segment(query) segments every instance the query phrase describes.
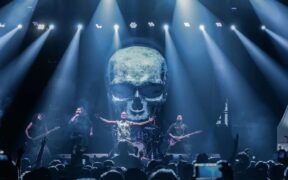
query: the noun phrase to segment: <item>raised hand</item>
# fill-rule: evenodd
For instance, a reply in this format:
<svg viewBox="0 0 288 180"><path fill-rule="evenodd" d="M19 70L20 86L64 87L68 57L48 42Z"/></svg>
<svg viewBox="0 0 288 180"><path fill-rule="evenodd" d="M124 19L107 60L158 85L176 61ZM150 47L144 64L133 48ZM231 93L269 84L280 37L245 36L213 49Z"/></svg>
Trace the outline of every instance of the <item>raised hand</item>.
<svg viewBox="0 0 288 180"><path fill-rule="evenodd" d="M155 121L155 118L157 117L153 116L151 117L149 117L149 122L151 122Z"/></svg>

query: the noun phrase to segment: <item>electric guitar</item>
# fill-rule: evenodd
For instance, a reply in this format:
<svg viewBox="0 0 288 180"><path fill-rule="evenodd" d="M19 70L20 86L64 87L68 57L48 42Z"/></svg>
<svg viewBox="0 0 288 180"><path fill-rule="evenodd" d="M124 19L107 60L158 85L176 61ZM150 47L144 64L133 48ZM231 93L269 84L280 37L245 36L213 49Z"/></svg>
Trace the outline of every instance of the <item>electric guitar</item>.
<svg viewBox="0 0 288 180"><path fill-rule="evenodd" d="M58 126L54 127L53 129L51 129L44 133L40 135L33 137L32 140L35 141L43 138L46 137L52 133L60 129L60 126Z"/></svg>
<svg viewBox="0 0 288 180"><path fill-rule="evenodd" d="M199 134L203 132L202 130L199 130L195 131L191 133L185 135L179 136L177 136L171 137L169 141L169 145L170 147L175 145L179 142L183 140L192 136L193 135Z"/></svg>

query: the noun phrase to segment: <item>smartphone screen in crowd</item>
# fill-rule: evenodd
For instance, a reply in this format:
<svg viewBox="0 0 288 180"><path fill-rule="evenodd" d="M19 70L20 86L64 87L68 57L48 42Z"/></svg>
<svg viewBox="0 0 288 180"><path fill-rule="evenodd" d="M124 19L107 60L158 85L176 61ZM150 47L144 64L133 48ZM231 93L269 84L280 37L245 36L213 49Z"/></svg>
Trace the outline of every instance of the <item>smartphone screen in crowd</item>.
<svg viewBox="0 0 288 180"><path fill-rule="evenodd" d="M202 164L195 164L194 167L194 176L196 179L197 180L212 180L223 177L222 176L222 172L220 170L220 165L219 165L215 163L204 163Z"/></svg>

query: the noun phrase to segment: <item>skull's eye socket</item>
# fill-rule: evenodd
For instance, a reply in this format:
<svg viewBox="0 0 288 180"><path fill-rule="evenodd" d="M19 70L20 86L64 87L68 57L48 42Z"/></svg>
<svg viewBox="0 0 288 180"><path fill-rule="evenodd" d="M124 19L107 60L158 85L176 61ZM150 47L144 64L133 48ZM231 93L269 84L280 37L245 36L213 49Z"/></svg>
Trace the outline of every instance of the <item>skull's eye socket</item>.
<svg viewBox="0 0 288 180"><path fill-rule="evenodd" d="M116 85L112 85L111 91L113 95L119 98L129 98L133 97L133 96L135 93L134 87L128 84L114 84Z"/></svg>
<svg viewBox="0 0 288 180"><path fill-rule="evenodd" d="M158 97L163 93L164 87L163 85L159 84L150 83L145 85L140 88L139 87L140 93L140 94L144 96L145 97L150 98L154 98Z"/></svg>

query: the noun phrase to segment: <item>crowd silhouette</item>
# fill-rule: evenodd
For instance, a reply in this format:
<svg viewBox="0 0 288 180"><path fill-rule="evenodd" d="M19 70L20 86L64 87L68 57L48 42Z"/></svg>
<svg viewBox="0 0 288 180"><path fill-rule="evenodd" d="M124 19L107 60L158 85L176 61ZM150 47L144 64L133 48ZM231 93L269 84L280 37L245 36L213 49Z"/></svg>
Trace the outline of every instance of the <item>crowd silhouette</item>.
<svg viewBox="0 0 288 180"><path fill-rule="evenodd" d="M216 179L221 180L284 180L288 179L288 159L286 150L279 150L277 153L278 155L276 159L267 161L256 160L248 149L240 152L236 152L231 159L225 160L218 158L210 158L208 154L202 153L198 154L194 157L185 157L180 156L176 158L172 155L165 155L160 159L154 160L150 160L141 155L137 156L129 153L129 143L124 141L118 143L118 154L113 157L90 158L84 154L83 148L77 146L73 151L69 162L59 159L53 159L47 164L43 164L43 149L46 142L44 138L41 143L41 147L35 161L23 157L24 150L20 148L17 152L17 158L13 161L12 153L4 149L1 150L0 167L0 179L15 180L19 179L28 180L55 180L78 179L123 180L186 180L197 179L195 165L200 163L202 164L213 163L217 165L222 175Z"/></svg>

